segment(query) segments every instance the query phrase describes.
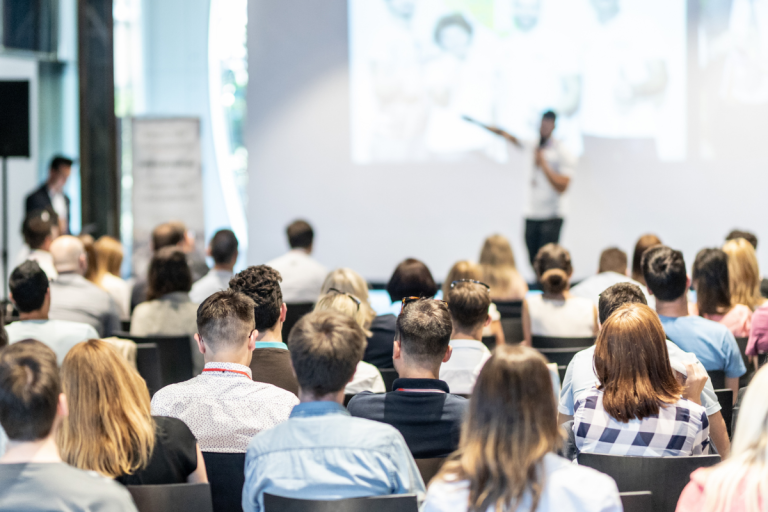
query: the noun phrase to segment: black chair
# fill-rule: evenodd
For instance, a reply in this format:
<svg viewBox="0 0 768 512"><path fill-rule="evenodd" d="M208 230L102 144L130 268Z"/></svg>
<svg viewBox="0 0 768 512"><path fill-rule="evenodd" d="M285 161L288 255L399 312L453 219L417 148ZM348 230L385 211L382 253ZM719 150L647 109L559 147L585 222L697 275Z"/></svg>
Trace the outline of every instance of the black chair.
<svg viewBox="0 0 768 512"><path fill-rule="evenodd" d="M491 351L495 350L496 344L496 337L494 336L483 336L482 339L482 343Z"/></svg>
<svg viewBox="0 0 768 512"><path fill-rule="evenodd" d="M430 458L426 459L415 459L416 464L420 472L422 478L425 484L428 484L441 468L446 460L446 458Z"/></svg>
<svg viewBox="0 0 768 512"><path fill-rule="evenodd" d="M379 496L338 500L311 500L282 497L266 493L263 495L265 512L418 512L417 497L412 494Z"/></svg>
<svg viewBox="0 0 768 512"><path fill-rule="evenodd" d="M141 344L136 344L137 348L136 363L138 372L144 379L149 390L150 396L153 396L163 386L162 381L162 375L160 365L160 360L159 351L156 343L145 343Z"/></svg>
<svg viewBox="0 0 768 512"><path fill-rule="evenodd" d="M567 370L567 365L558 365L558 372L560 380L561 385L561 387L565 379L565 375Z"/></svg>
<svg viewBox="0 0 768 512"><path fill-rule="evenodd" d="M594 345L595 341L595 337L585 337L573 338L569 337L565 338L558 337L538 336L532 336L532 347L538 349L558 349L584 347L588 347Z"/></svg>
<svg viewBox="0 0 768 512"><path fill-rule="evenodd" d="M245 453L226 453L202 452L205 463L210 486L214 512L242 511L242 493L245 480Z"/></svg>
<svg viewBox="0 0 768 512"><path fill-rule="evenodd" d="M504 335L506 344L519 344L524 338L522 326L522 301L516 301L500 302L494 301L501 317L500 321Z"/></svg>
<svg viewBox="0 0 768 512"><path fill-rule="evenodd" d="M345 394L344 403L344 405L346 408L352 398L354 398L355 394Z"/></svg>
<svg viewBox="0 0 768 512"><path fill-rule="evenodd" d="M740 351L741 356L747 370L745 374L740 377L739 382L739 387L744 387L748 385L752 378L755 372L754 367L752 363L751 358L746 355L746 350L748 342L748 337L737 337L736 341Z"/></svg>
<svg viewBox="0 0 768 512"><path fill-rule="evenodd" d="M122 320L121 323L121 329L122 331L127 333L130 332L130 327L131 323L130 320Z"/></svg>
<svg viewBox="0 0 768 512"><path fill-rule="evenodd" d="M126 486L134 501L139 512L213 512L210 486L206 483L190 484L149 485L131 486Z"/></svg>
<svg viewBox="0 0 768 512"><path fill-rule="evenodd" d="M656 512L674 512L680 495L689 481L691 472L699 468L712 466L720 462L720 455L711 455L682 457L634 457L588 453L580 453L577 458L579 464L595 469L612 477L616 482L619 492L627 492L648 491L652 492L652 507L647 509Z"/></svg>
<svg viewBox="0 0 768 512"><path fill-rule="evenodd" d="M630 492L620 493L621 502L623 506L624 512L647 512L652 510L652 492L648 491L640 491L636 492Z"/></svg>
<svg viewBox="0 0 768 512"><path fill-rule="evenodd" d="M584 346L569 348L544 348L538 349L540 353L546 357L550 363L555 363L559 366L567 366L573 358L576 353L590 347Z"/></svg>
<svg viewBox="0 0 768 512"><path fill-rule="evenodd" d="M716 370L714 371L708 371L708 374L711 380L712 385L714 389L726 389L725 378L725 372L721 370Z"/></svg>
<svg viewBox="0 0 768 512"><path fill-rule="evenodd" d="M188 380L193 377L192 340L189 335L177 336L135 336L127 333L119 332L114 334L117 338L130 339L139 345L146 344L153 344L157 346L163 387L172 384Z"/></svg>
<svg viewBox="0 0 768 512"><path fill-rule="evenodd" d="M398 377L397 371L393 368L378 368L381 374L384 382L386 391L388 392L393 390L393 386L394 382Z"/></svg>
<svg viewBox="0 0 768 512"><path fill-rule="evenodd" d="M732 436L733 405L733 389L715 389L715 393L721 408L721 413L726 425L727 431L729 438Z"/></svg>
<svg viewBox="0 0 768 512"><path fill-rule="evenodd" d="M287 309L286 317L282 329L282 336L283 340L288 340L289 333L293 327L302 317L311 312L314 308L314 303L296 303L290 304L286 303Z"/></svg>

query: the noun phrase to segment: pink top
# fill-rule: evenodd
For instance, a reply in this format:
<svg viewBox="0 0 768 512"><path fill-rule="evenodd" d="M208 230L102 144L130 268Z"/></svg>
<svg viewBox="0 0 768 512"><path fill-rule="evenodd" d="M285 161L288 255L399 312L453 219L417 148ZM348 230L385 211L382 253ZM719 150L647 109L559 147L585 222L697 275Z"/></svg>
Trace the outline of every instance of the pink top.
<svg viewBox="0 0 768 512"><path fill-rule="evenodd" d="M676 512L700 512L705 509L706 498L705 495L705 487L711 470L706 468L701 468L691 473L691 480L684 489L677 503ZM735 499L729 503L726 512L746 512L747 508L743 498L743 490L741 487L735 494ZM760 510L762 510L762 499L759 499Z"/></svg>
<svg viewBox="0 0 768 512"><path fill-rule="evenodd" d="M764 353L768 353L768 304L767 304L755 310L752 317L752 326L746 351L747 356L753 356Z"/></svg>
<svg viewBox="0 0 768 512"><path fill-rule="evenodd" d="M748 306L741 304L737 304L726 314L715 315L705 314L703 317L722 324L727 327L736 338L749 337L752 326L753 318L753 314L751 310ZM699 311L696 303L689 303L688 308L690 316L699 316Z"/></svg>

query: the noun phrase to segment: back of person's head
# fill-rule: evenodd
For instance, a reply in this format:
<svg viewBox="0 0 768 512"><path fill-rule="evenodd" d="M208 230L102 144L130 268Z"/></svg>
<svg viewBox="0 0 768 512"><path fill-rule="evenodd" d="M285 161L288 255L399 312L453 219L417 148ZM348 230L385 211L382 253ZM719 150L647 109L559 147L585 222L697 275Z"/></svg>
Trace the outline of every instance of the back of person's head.
<svg viewBox="0 0 768 512"><path fill-rule="evenodd" d="M120 241L108 235L103 235L95 242L94 246L96 254L96 259L99 273L109 273L115 276L120 276L124 254L122 245Z"/></svg>
<svg viewBox="0 0 768 512"><path fill-rule="evenodd" d="M340 268L332 271L328 274L321 288L321 296L327 294L333 289L343 293L348 293L358 298L361 302L360 310L365 321L363 325L364 329L368 329L376 315L369 301L369 295L367 282L362 276L353 270L348 268Z"/></svg>
<svg viewBox="0 0 768 512"><path fill-rule="evenodd" d="M697 297L697 305L700 315L722 314L731 307L731 296L729 287L728 258L727 254L720 249L713 248L711 249L702 249L696 256L692 269L692 277Z"/></svg>
<svg viewBox="0 0 768 512"><path fill-rule="evenodd" d="M369 325L367 316L365 312L362 308L362 302L359 298L352 294L346 293L332 289L326 294L321 296L315 304L314 311L334 310L339 312L354 319L357 324L364 330L367 338L373 334L368 330Z"/></svg>
<svg viewBox="0 0 768 512"><path fill-rule="evenodd" d="M97 257L94 238L89 234L80 234L77 238L82 242L86 254L87 264L85 275L86 279L99 285L101 276L99 274L97 261Z"/></svg>
<svg viewBox="0 0 768 512"><path fill-rule="evenodd" d="M661 241L655 234L647 234L640 237L636 244L633 255L631 278L642 284L646 284L643 272L642 259L644 252L651 247L663 244Z"/></svg>
<svg viewBox="0 0 768 512"><path fill-rule="evenodd" d="M46 294L49 288L49 281L45 272L41 269L36 261L26 261L14 269L9 278L9 289L14 303L17 309L21 313L28 313L39 310L43 307L45 300Z"/></svg>
<svg viewBox="0 0 768 512"><path fill-rule="evenodd" d="M254 330L254 314L255 302L242 293L231 289L214 293L199 306L197 312L197 323L198 333L208 347L214 352L235 350L248 344L250 333Z"/></svg>
<svg viewBox="0 0 768 512"><path fill-rule="evenodd" d="M598 272L600 273L607 272L613 272L626 275L628 261L626 253L618 248L615 247L606 249L601 253Z"/></svg>
<svg viewBox="0 0 768 512"><path fill-rule="evenodd" d="M161 224L154 228L152 232L152 247L155 252L165 247L175 246L181 243L186 238L186 226L181 222L174 221Z"/></svg>
<svg viewBox="0 0 768 512"><path fill-rule="evenodd" d="M210 242L210 254L216 264L222 265L232 263L238 253L238 241L233 231L228 229L224 229L216 232Z"/></svg>
<svg viewBox="0 0 768 512"><path fill-rule="evenodd" d="M730 289L732 302L736 304L745 304L754 310L762 304L765 300L760 293L761 276L755 250L753 246L743 237L726 242L723 247L723 251L728 255L728 265Z"/></svg>
<svg viewBox="0 0 768 512"><path fill-rule="evenodd" d="M50 434L55 422L61 391L61 386L56 355L47 345L35 340L24 340L2 348L0 352L0 424L11 441L34 441L46 438Z"/></svg>
<svg viewBox="0 0 768 512"><path fill-rule="evenodd" d="M534 349L518 345L505 345L496 348L492 356L485 364L477 379L463 426L458 451L451 455L436 478L446 477L469 481L469 509L478 511L493 510L517 510L525 494L531 492L531 510L537 509L544 485L540 465L545 454L556 451L562 442L556 420L557 413L550 376L544 357Z"/></svg>
<svg viewBox="0 0 768 512"><path fill-rule="evenodd" d="M148 276L147 299L152 300L157 299L167 294L175 292L190 292L192 284L192 274L184 252L174 246L168 246L154 253L149 266Z"/></svg>
<svg viewBox="0 0 768 512"><path fill-rule="evenodd" d="M450 290L450 286L452 282L460 279L481 280L483 277L481 269L479 265L467 260L455 262L449 271L443 283L442 287L443 297L447 297Z"/></svg>
<svg viewBox="0 0 768 512"><path fill-rule="evenodd" d="M144 380L119 352L105 341L94 339L76 344L65 356L61 369L62 389L68 400L68 414L57 433L57 442L63 460L70 465L85 470L91 470L112 478L126 474L131 474L148 465L155 443L155 424L151 416L149 391Z"/></svg>
<svg viewBox="0 0 768 512"><path fill-rule="evenodd" d="M51 159L49 167L49 171L54 172L60 172L63 168L72 166L74 162L72 159L60 155L56 155Z"/></svg>
<svg viewBox="0 0 768 512"><path fill-rule="evenodd" d="M86 257L85 248L81 240L76 237L69 235L63 235L55 239L51 245L50 251L53 258L55 268L59 273L72 272L85 273L85 261Z"/></svg>
<svg viewBox="0 0 768 512"><path fill-rule="evenodd" d="M333 310L313 312L301 318L291 330L288 341L293 366L300 388L316 397L320 397L343 390L355 373L357 365L361 360L366 346L366 340L364 331L353 318Z"/></svg>
<svg viewBox="0 0 768 512"><path fill-rule="evenodd" d="M601 292L598 303L599 321L602 324L618 309L625 304L635 303L640 304L647 305L647 300L640 287L632 283L625 282L616 284Z"/></svg>
<svg viewBox="0 0 768 512"><path fill-rule="evenodd" d="M438 289L430 271L424 263L414 258L408 258L399 264L392 275L386 287L392 302L398 302L407 297L432 297L437 293Z"/></svg>
<svg viewBox="0 0 768 512"><path fill-rule="evenodd" d="M244 294L254 302L255 327L260 333L274 328L280 318L283 301L280 285L282 278L278 271L266 265L250 266L232 277L229 282L230 289Z"/></svg>
<svg viewBox="0 0 768 512"><path fill-rule="evenodd" d="M654 246L646 251L643 256L642 265L644 281L649 289L658 300L668 302L675 301L686 294L687 278L686 268L682 252L670 248L666 246Z"/></svg>
<svg viewBox="0 0 768 512"><path fill-rule="evenodd" d="M451 282L451 287L448 294L445 298L448 304L451 315L454 328L463 332L468 332L473 331L486 322L489 317L489 309L491 302L489 289L485 285L466 281Z"/></svg>
<svg viewBox="0 0 768 512"><path fill-rule="evenodd" d="M641 420L658 414L661 404L675 404L683 391L673 374L669 361L664 330L656 313L644 304L625 304L607 318L601 329L596 342L594 365L603 395L603 406L607 413L618 421L626 423L633 419Z"/></svg>
<svg viewBox="0 0 768 512"><path fill-rule="evenodd" d="M311 248L313 244L314 234L313 230L310 224L303 220L296 220L289 225L286 229L286 233L291 249L306 249Z"/></svg>
<svg viewBox="0 0 768 512"><path fill-rule="evenodd" d="M402 350L409 360L422 367L431 368L440 363L444 357L448 348L452 332L452 321L451 314L445 302L431 299L421 299L405 305L397 319L395 339L400 342Z"/></svg>
<svg viewBox="0 0 768 512"><path fill-rule="evenodd" d="M58 216L49 209L41 209L29 213L25 218L22 227L22 234L26 244L33 250L42 248L46 243L46 239L53 238L53 228L58 225Z"/></svg>
<svg viewBox="0 0 768 512"><path fill-rule="evenodd" d="M573 271L570 253L563 247L557 244L550 243L542 247L538 252L534 260L533 267L545 293L550 293L555 294L564 292L568 287L570 277Z"/></svg>
<svg viewBox="0 0 768 512"><path fill-rule="evenodd" d="M517 273L514 255L512 248L507 238L501 235L497 234L489 237L485 240L481 251L479 263L482 271L482 280L491 286L492 294L498 295L499 294L504 295L507 290L512 286L513 277Z"/></svg>
<svg viewBox="0 0 768 512"><path fill-rule="evenodd" d="M758 242L757 236L752 233L747 231L741 230L733 230L726 236L726 241L736 240L742 238L748 241L756 251Z"/></svg>

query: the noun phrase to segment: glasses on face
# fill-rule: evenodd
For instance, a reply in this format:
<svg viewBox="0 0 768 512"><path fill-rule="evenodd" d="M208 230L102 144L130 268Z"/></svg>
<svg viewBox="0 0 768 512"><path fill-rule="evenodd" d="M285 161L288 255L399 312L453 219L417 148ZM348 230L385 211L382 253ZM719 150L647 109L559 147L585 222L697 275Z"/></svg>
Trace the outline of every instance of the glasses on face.
<svg viewBox="0 0 768 512"><path fill-rule="evenodd" d="M335 288L331 288L330 287L329 292L334 292L340 294L345 295L349 298L356 303L357 309L359 311L361 304L361 300L355 296L351 294L344 292L341 291Z"/></svg>
<svg viewBox="0 0 768 512"><path fill-rule="evenodd" d="M471 279L458 279L460 280L456 280L451 283L450 288L453 289L457 284L464 283L470 283L480 285L486 288L487 291L490 292L490 286L480 281Z"/></svg>

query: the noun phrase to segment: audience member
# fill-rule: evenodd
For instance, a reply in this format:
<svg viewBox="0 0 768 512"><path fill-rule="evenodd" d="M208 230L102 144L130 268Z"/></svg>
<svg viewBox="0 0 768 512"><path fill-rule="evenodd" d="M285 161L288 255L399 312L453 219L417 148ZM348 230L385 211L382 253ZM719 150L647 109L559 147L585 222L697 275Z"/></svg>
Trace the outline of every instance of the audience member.
<svg viewBox="0 0 768 512"><path fill-rule="evenodd" d="M366 315L361 307L362 301L356 296L331 288L329 293L320 297L314 309L315 311L334 310L354 319L364 331L367 337L371 333L365 330ZM381 374L377 368L369 363L360 360L357 365L356 370L351 381L345 386L345 394L352 395L365 391L376 393L383 393L387 391Z"/></svg>
<svg viewBox="0 0 768 512"><path fill-rule="evenodd" d="M126 485L153 485L207 482L206 470L199 447L189 428L181 421L175 418L151 416L149 391L144 380L112 346L102 340L90 340L76 345L65 358L61 368L62 390L68 398L69 415L64 419L58 432L57 441L63 460L76 468L95 471Z"/></svg>
<svg viewBox="0 0 768 512"><path fill-rule="evenodd" d="M189 293L192 283L192 277L185 254L175 247L165 247L154 254L150 263L148 276L147 301L137 306L132 314L130 330L130 334L136 336L162 335L167 336L190 336L194 375L198 375L203 370L204 363L202 355L197 349L197 344L192 337L196 331L197 305L190 300Z"/></svg>
<svg viewBox="0 0 768 512"><path fill-rule="evenodd" d="M598 270L598 274L582 280L579 284L570 289L571 296L586 298L592 300L596 308L599 303L600 293L613 285L626 282L638 285L642 289L644 285L627 276L628 266L627 255L620 249L613 247L605 250L601 253ZM655 303L652 297L646 296L650 307L655 307Z"/></svg>
<svg viewBox="0 0 768 512"><path fill-rule="evenodd" d="M651 247L662 244L661 240L655 235L651 234L647 234L640 237L636 244L633 256L631 278L635 281L642 284L642 287L646 285L642 267L642 258L645 251Z"/></svg>
<svg viewBox="0 0 768 512"><path fill-rule="evenodd" d="M229 282L230 289L242 293L254 301L255 327L258 332L250 365L253 380L274 385L298 396L298 383L292 369L287 345L283 342L282 329L288 307L283 303L280 286L281 276L277 271L265 265L250 266L236 275Z"/></svg>
<svg viewBox="0 0 768 512"><path fill-rule="evenodd" d="M293 365L300 387L299 396L302 402L294 408L288 421L269 430L260 433L251 440L247 450L242 504L245 512L264 511L263 494L268 493L295 498L328 500L368 496L413 493L423 496L425 489L418 469L401 434L394 428L383 423L351 417L343 406L345 385L351 380L364 351L365 332L352 318L335 311L317 311L303 317L292 330L288 341Z"/></svg>
<svg viewBox="0 0 768 512"><path fill-rule="evenodd" d="M372 322L370 329L372 334L368 339L368 344L365 350L363 361L370 363L379 368L393 368L392 354L397 320L403 298L410 297L434 297L438 290L431 273L424 263L410 257L397 266L390 279L386 288L393 306L393 312L377 316Z"/></svg>
<svg viewBox="0 0 768 512"><path fill-rule="evenodd" d="M724 243L723 250L728 256L728 266L731 296L734 303L747 305L753 311L767 302L761 294L760 287L761 278L756 254L753 246L746 239L740 238Z"/></svg>
<svg viewBox="0 0 768 512"><path fill-rule="evenodd" d="M696 293L697 303L688 306L692 315L697 315L720 323L727 327L735 337L748 337L751 328L752 310L746 305L733 303L729 287L728 256L721 249L703 249L697 254L692 271L692 282Z"/></svg>
<svg viewBox="0 0 768 512"><path fill-rule="evenodd" d="M362 276L353 270L348 268L340 268L332 271L327 275L321 289L321 296L329 293L331 289L335 289L343 293L348 293L358 298L361 302L360 306L361 316L364 320L362 326L365 331L370 330L371 325L377 313L371 308L367 282Z"/></svg>
<svg viewBox="0 0 768 512"><path fill-rule="evenodd" d="M732 452L726 460L711 468L697 470L691 474L691 480L681 494L676 510L678 512L757 512L765 509L766 497L766 470L768 470L768 428L768 402L765 398L765 391L768 387L768 369L764 368L756 374L747 390L741 407L743 411L736 425Z"/></svg>
<svg viewBox="0 0 768 512"><path fill-rule="evenodd" d="M490 300L490 288L484 283L468 280L459 280L451 283L451 288L446 298L452 321L452 331L450 343L452 350L452 357L441 366L439 376L441 380L445 381L453 393L466 395L471 394L478 374L491 354L487 347L481 342L483 328L490 324L491 319L489 314ZM405 302L404 310L411 302Z"/></svg>
<svg viewBox="0 0 768 512"><path fill-rule="evenodd" d="M480 373L462 431L459 450L449 458L431 484L423 508L424 512L508 511L513 512L540 511L621 512L622 506L615 482L609 477L589 468L573 464L555 454L562 441L555 419L555 403L551 391L550 377L543 356L528 347L506 345L498 348Z"/></svg>
<svg viewBox="0 0 768 512"><path fill-rule="evenodd" d="M653 457L707 454L709 450L709 422L705 408L695 402L704 386L706 373L691 364L688 368L695 372L687 377L696 381L696 389L691 392L692 400L681 398L683 388L674 375L670 365L663 328L656 314L647 306L640 304L626 304L614 312L603 325L596 342L594 361L599 387L593 387L576 400L573 428L576 445L580 452Z"/></svg>
<svg viewBox="0 0 768 512"><path fill-rule="evenodd" d="M8 325L7 330L9 342L13 343L26 339L34 339L39 340L49 346L57 356L60 363L72 347L85 340L99 337L97 331L89 324L64 320L49 319L49 314L51 303L51 292L48 279L45 273L34 260L23 263L12 272L9 278L10 297L19 313L19 320Z"/></svg>
<svg viewBox="0 0 768 512"><path fill-rule="evenodd" d="M561 246L554 244L547 244L538 251L533 266L544 293L531 296L523 302L522 322L526 345L531 346L533 336L568 337L586 337L595 336L597 329L597 310L591 299L572 296L569 290L571 276L573 272L570 253Z"/></svg>
<svg viewBox="0 0 768 512"><path fill-rule="evenodd" d="M83 243L75 237L67 235L58 238L51 244L51 251L58 274L57 279L51 282L51 294L50 319L67 320L86 323L95 328L100 337L106 337L119 330L120 324L118 307L107 292L84 278L87 267L87 260Z"/></svg>
<svg viewBox="0 0 768 512"><path fill-rule="evenodd" d="M468 407L468 400L451 394L447 383L439 379L441 364L451 358L451 348L449 344L452 331L451 315L445 302L422 298L404 309L398 318L393 360L399 376L395 381L392 392L382 394L362 393L352 399L347 406L352 416L379 421L393 426L401 432L414 458L445 457L458 448L461 424Z"/></svg>
<svg viewBox="0 0 768 512"><path fill-rule="evenodd" d="M87 264L84 276L87 280L99 286L97 277L98 273L97 260L96 252L94 246L94 238L89 234L82 233L76 237L82 242L86 256L86 264Z"/></svg>
<svg viewBox="0 0 768 512"><path fill-rule="evenodd" d="M73 160L57 155L50 161L48 178L44 184L25 198L26 215L37 210L49 208L56 212L60 234L69 234L70 212L70 199L63 191L71 172Z"/></svg>
<svg viewBox="0 0 768 512"><path fill-rule="evenodd" d="M483 279L483 274L480 266L467 260L457 262L451 267L442 285L442 297L447 297L452 282L464 279L479 281ZM488 313L491 317L491 324L483 330L482 337L494 337L496 345L501 345L505 343L504 333L501 323L501 316L495 304L492 302Z"/></svg>
<svg viewBox="0 0 768 512"><path fill-rule="evenodd" d="M746 231L738 230L734 230L726 237L726 241L734 240L739 238L743 238L747 240L753 247L756 252L758 243L757 237L752 233ZM768 298L768 278L763 278L760 285L760 289L761 293L764 298Z"/></svg>
<svg viewBox="0 0 768 512"><path fill-rule="evenodd" d="M290 224L286 230L290 251L282 256L266 263L280 273L283 279L281 286L284 301L289 304L294 303L314 303L320 294L322 284L328 272L326 268L311 257L313 249L314 232L312 228L306 221L298 220Z"/></svg>
<svg viewBox="0 0 768 512"><path fill-rule="evenodd" d="M249 442L255 434L285 421L298 400L294 394L269 384L253 381L250 364L258 333L254 328L254 302L243 294L232 290L214 293L198 307L196 341L206 363L202 373L188 381L170 385L158 391L151 400L153 416L167 416L180 419L190 428L203 452L244 453Z"/></svg>
<svg viewBox="0 0 768 512"><path fill-rule="evenodd" d="M24 240L29 249L28 253L24 254L19 263L28 260L36 261L44 271L50 280L55 279L58 275L53 262L53 258L50 252L50 247L53 241L58 235L59 232L57 216L50 206L48 209L36 210L27 214L22 225L22 232Z"/></svg>
<svg viewBox="0 0 768 512"><path fill-rule="evenodd" d="M62 461L55 440L56 431L67 414L67 401L62 389L54 352L39 341L26 340L0 350L0 424L9 437L8 447L0 462L0 510L17 511L40 511L65 510L75 512L85 512L101 510L136 512L136 508L127 490L110 479L71 467Z"/></svg>
<svg viewBox="0 0 768 512"><path fill-rule="evenodd" d="M97 266L97 284L108 292L119 308L121 320L130 320L131 285L120 277L123 258L123 248L121 242L111 236L103 235L94 244Z"/></svg>
<svg viewBox="0 0 768 512"><path fill-rule="evenodd" d="M480 263L482 274L481 280L488 283L491 288L491 299L497 301L520 301L524 299L528 289L528 285L517 270L514 255L511 245L506 237L498 234L488 237L484 243L480 255Z"/></svg>
<svg viewBox="0 0 768 512"><path fill-rule="evenodd" d="M599 380L595 371L594 359L596 346L592 346L576 353L568 366L563 380L558 409L558 423L561 424L573 419L574 403L592 388L599 385ZM699 395L699 401L705 409L710 423L710 435L717 450L723 457L727 457L730 447L726 425L722 415L721 408L710 379L707 377L703 389ZM602 325L617 309L626 304L647 304L645 295L638 286L631 283L619 283L603 291L600 296L599 309L599 320ZM703 370L703 367L694 354L685 352L669 340L665 340L670 363L677 376L693 375L696 368ZM689 395L695 390L694 378L687 380L683 396L695 401L697 397ZM688 371L689 365L695 368Z"/></svg>
<svg viewBox="0 0 768 512"><path fill-rule="evenodd" d="M215 292L227 289L229 281L233 276L233 271L239 255L238 248L238 241L232 230L224 229L215 233L209 245L208 254L214 261L214 267L203 277L194 283L189 296L193 302L199 304Z"/></svg>
<svg viewBox="0 0 768 512"><path fill-rule="evenodd" d="M752 361L756 369L758 364L757 355L768 353L768 305L764 305L756 309L753 314L750 332L746 350L746 355L752 358Z"/></svg>
<svg viewBox="0 0 768 512"><path fill-rule="evenodd" d="M739 378L746 370L733 334L724 325L698 316L689 315L686 291L691 287L682 253L665 246L656 246L649 249L644 253L642 265L648 289L656 298L656 309L668 339L685 351L694 353L707 371L725 371L726 386L734 391L734 403L738 394Z"/></svg>

